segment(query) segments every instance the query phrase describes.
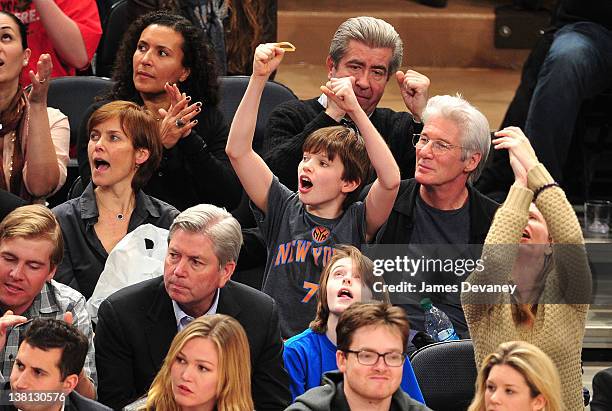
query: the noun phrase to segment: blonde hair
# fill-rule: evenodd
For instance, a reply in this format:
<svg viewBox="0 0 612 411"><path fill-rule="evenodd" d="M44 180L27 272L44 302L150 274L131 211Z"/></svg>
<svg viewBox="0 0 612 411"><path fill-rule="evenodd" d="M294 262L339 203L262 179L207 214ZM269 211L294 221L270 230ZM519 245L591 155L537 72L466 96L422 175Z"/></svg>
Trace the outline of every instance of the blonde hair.
<svg viewBox="0 0 612 411"><path fill-rule="evenodd" d="M0 224L0 243L5 240L14 238L37 239L44 239L53 242L53 249L50 258L50 268L52 269L58 265L61 261L63 256L63 241L61 229L53 213L46 207L42 205L26 205L15 209L5 217Z"/></svg>
<svg viewBox="0 0 612 411"><path fill-rule="evenodd" d="M485 400L486 382L493 367L497 365L507 365L511 367L522 375L530 389L532 399L541 394L544 398L546 403L542 411L561 411L561 385L559 376L551 359L539 348L524 341L512 341L500 344L497 350L489 355L484 359L476 381L476 395L467 411L485 411Z"/></svg>
<svg viewBox="0 0 612 411"><path fill-rule="evenodd" d="M201 316L192 322L174 337L161 369L155 378L148 393L146 404L142 409L149 410L180 411L179 407L176 403L172 394L171 369L179 353L187 342L195 338L207 338L215 344L218 355L218 379L216 392L217 396L216 411L250 411L254 409L251 393L251 372L249 346L245 331L239 323L234 318L221 314Z"/></svg>
<svg viewBox="0 0 612 411"><path fill-rule="evenodd" d="M374 282L378 279L378 281L383 281L383 277L375 277L373 274L373 262L366 256L361 253L359 249L351 245L338 245L334 250L334 254L324 268L319 281L320 286L317 295L317 311L315 319L310 323L309 327L314 331L321 334L327 332L327 323L330 313L327 298L326 288L333 267L335 263L344 258L350 258L353 265L353 272L359 274L361 278L362 286L368 288L372 293L372 300L383 301L381 302L390 303L389 297L386 292L376 293L373 289Z"/></svg>

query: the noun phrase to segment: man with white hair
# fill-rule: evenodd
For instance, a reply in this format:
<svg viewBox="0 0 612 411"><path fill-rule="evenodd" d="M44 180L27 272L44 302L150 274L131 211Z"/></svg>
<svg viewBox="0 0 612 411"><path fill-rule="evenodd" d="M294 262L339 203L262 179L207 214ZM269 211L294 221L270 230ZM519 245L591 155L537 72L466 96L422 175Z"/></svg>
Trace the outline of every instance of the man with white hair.
<svg viewBox="0 0 612 411"><path fill-rule="evenodd" d="M430 98L423 112L424 127L421 133L414 135L413 141L416 151L415 178L402 181L396 202L387 223L378 234L377 243L386 244L418 244L435 245L440 254L446 252L444 245L449 245L448 251L456 250L456 245L483 244L489 229L498 204L482 194L472 186L484 168L490 148L490 134L489 123L483 114L460 96L443 95ZM448 314L460 336L468 336L468 331L459 300L459 294L444 295L445 304L433 298L436 306ZM424 330L424 313L417 305L406 306L411 323L411 329ZM467 277L468 272L463 276L451 274L451 280L460 280Z"/></svg>
<svg viewBox="0 0 612 411"><path fill-rule="evenodd" d="M233 316L244 328L249 340L252 368L252 395L257 410L284 409L290 401L289 378L283 366L282 345L277 307L274 300L261 292L230 280L236 265L242 241L241 226L226 210L212 205L202 204L187 209L176 217L169 231L169 244L164 266L164 275L120 290L103 302L99 308L95 342L99 377L98 401L118 410L145 394L161 366L174 336L190 322L199 316L219 313Z"/></svg>

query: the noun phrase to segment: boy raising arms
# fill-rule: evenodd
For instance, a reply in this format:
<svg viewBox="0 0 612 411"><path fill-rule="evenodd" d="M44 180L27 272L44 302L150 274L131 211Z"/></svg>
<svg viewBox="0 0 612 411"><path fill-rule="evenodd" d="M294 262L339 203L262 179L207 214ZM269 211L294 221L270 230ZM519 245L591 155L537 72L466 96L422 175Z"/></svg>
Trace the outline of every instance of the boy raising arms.
<svg viewBox="0 0 612 411"><path fill-rule="evenodd" d="M280 183L263 160L252 148L252 144L260 99L269 76L279 65L285 52L272 43L259 45L255 52L252 77L231 124L226 151L231 163L253 205L255 217L267 244L268 253L263 291L275 299L278 305L283 338L288 338L302 331L315 316L318 282L322 268L331 257L335 244L351 244L358 247L364 242L370 241L387 219L393 206L400 184L399 169L388 147L360 106L353 90L354 77L332 78L321 89L328 99L328 104L347 114L359 129L359 133L346 126L327 127L313 132L303 143L304 156L298 167L298 193L293 193ZM350 202L367 181L370 162L377 176L364 202Z"/></svg>

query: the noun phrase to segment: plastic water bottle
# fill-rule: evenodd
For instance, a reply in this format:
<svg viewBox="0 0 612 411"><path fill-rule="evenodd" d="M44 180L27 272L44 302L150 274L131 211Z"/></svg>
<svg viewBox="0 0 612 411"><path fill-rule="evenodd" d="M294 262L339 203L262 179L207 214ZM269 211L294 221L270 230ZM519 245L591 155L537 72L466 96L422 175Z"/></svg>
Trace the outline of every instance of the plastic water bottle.
<svg viewBox="0 0 612 411"><path fill-rule="evenodd" d="M436 341L442 341L457 340L459 339L449 318L445 313L434 306L429 298L423 298L420 303L425 312L425 327L428 334Z"/></svg>

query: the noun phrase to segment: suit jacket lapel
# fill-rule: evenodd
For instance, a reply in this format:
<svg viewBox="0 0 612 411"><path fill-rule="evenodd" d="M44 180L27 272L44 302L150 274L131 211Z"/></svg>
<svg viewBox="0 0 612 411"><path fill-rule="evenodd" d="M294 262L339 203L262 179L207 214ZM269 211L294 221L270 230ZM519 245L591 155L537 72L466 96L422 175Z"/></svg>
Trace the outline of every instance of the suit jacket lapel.
<svg viewBox="0 0 612 411"><path fill-rule="evenodd" d="M67 395L65 399L65 404L64 411L78 411L78 409L73 401L71 401L71 395Z"/></svg>
<svg viewBox="0 0 612 411"><path fill-rule="evenodd" d="M165 289L164 283L162 277L159 284L146 319L147 323L144 330L147 340L150 355L156 370L160 369L172 341L177 332L177 326L171 300Z"/></svg>
<svg viewBox="0 0 612 411"><path fill-rule="evenodd" d="M235 286L233 281L228 281L224 287L220 291L219 301L217 309L217 313L221 314L225 314L237 319L238 315L241 311L241 307L238 301L234 297L232 291Z"/></svg>

